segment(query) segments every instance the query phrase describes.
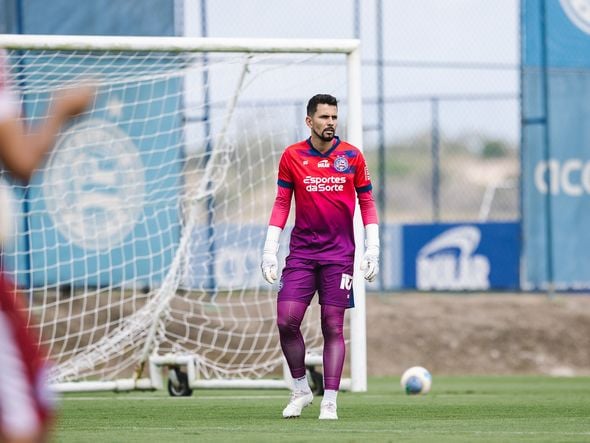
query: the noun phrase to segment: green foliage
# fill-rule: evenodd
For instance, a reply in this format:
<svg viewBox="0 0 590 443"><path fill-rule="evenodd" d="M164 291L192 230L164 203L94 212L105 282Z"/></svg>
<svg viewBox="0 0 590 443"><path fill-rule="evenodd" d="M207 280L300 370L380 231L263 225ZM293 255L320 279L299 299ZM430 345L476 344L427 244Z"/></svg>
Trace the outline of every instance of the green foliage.
<svg viewBox="0 0 590 443"><path fill-rule="evenodd" d="M577 442L588 441L590 434L588 419L590 415L590 378L516 377L438 377L434 374L433 390L427 396L406 396L402 391L397 378L370 378L368 393L341 392L338 399L340 421L328 422L318 420L320 398L316 398L311 406L304 410L301 419L284 420L280 415L288 397L288 391L196 390L193 397L171 398L165 392L66 394L62 402L62 412L57 424L55 442L192 442L196 441L217 442L391 442L395 441L414 442L516 442Z"/></svg>
<svg viewBox="0 0 590 443"><path fill-rule="evenodd" d="M483 158L494 158L503 157L507 155L508 149L503 141L495 140L485 141L483 148L482 153Z"/></svg>
<svg viewBox="0 0 590 443"><path fill-rule="evenodd" d="M422 150L417 148L416 149L405 147L392 146L387 148L386 153L385 172L386 176L391 178L402 177L419 174L425 172L429 173L431 161L430 155ZM378 164L379 166L378 154L376 150L364 153L373 179L377 179Z"/></svg>

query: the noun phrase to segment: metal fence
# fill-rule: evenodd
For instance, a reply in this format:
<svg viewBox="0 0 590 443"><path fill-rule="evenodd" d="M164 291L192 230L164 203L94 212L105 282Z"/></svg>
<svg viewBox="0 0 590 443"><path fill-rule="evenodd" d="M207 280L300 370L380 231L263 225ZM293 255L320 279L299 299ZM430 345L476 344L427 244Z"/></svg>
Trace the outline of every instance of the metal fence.
<svg viewBox="0 0 590 443"><path fill-rule="evenodd" d="M433 0L368 0L328 1L318 4L303 0L277 4L263 0L253 1L254 21L245 20L248 12L231 0L185 2L185 33L218 37L254 36L258 37L361 38L363 59L364 128L365 152L372 172L381 219L387 223L457 222L519 220L520 147L519 0L456 2ZM296 118L303 119L298 102L292 104Z"/></svg>

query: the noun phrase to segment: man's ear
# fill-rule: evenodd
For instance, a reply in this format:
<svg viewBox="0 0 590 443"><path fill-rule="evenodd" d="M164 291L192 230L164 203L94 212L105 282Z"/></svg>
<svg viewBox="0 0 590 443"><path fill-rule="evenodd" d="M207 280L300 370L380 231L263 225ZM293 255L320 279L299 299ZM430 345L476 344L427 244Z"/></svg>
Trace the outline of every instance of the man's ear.
<svg viewBox="0 0 590 443"><path fill-rule="evenodd" d="M312 120L310 116L306 116L305 121L306 124L310 129L312 125Z"/></svg>

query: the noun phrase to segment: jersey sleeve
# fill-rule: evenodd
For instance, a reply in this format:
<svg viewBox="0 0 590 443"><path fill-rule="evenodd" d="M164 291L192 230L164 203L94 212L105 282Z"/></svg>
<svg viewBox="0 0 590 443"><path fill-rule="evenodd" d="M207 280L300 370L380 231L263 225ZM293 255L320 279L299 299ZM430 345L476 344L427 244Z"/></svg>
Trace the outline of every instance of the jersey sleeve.
<svg viewBox="0 0 590 443"><path fill-rule="evenodd" d="M277 183L279 187L294 189L294 182L291 165L292 160L291 160L288 149L282 155L279 164L278 175L278 179Z"/></svg>
<svg viewBox="0 0 590 443"><path fill-rule="evenodd" d="M291 170L289 166L290 160L286 150L281 157L279 165L277 185L277 193L271 214L269 225L277 226L283 229L286 224L289 215L294 185Z"/></svg>
<svg viewBox="0 0 590 443"><path fill-rule="evenodd" d="M278 186L277 193L271 214L269 225L280 227L283 230L285 226L289 215L293 190L289 188Z"/></svg>
<svg viewBox="0 0 590 443"><path fill-rule="evenodd" d="M359 156L359 162L357 166L354 179L355 183L355 188L357 192L360 211L362 220L364 225L371 224L378 224L378 217L375 203L373 197L371 180L367 165L364 157L361 152Z"/></svg>
<svg viewBox="0 0 590 443"><path fill-rule="evenodd" d="M355 188L358 194L371 191L372 189L372 185L369 172L366 163L364 156L359 152L358 159L358 163L355 170L354 181Z"/></svg>
<svg viewBox="0 0 590 443"><path fill-rule="evenodd" d="M358 195L359 206L362 220L364 226L371 224L378 224L378 218L376 206L373 198L372 191L360 193Z"/></svg>

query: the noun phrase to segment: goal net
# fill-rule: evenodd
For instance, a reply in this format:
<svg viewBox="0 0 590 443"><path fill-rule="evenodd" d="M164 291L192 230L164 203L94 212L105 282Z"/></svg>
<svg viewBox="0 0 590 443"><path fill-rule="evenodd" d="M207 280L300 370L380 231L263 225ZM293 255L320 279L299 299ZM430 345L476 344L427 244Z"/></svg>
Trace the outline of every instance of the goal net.
<svg viewBox="0 0 590 443"><path fill-rule="evenodd" d="M3 264L30 305L31 321L39 327L41 340L55 364L51 377L57 388L100 386L157 387L157 371L189 361L192 386L208 381L248 381L282 378L283 362L275 323L276 289L265 283L259 270L260 255L275 194L278 161L284 147L309 135L304 123L306 100L316 93L331 93L340 99L341 135L360 147L362 143L359 61L356 41L240 40L180 38L27 36L2 35L0 46L7 49L11 78L20 95L25 123L32 128L45 115L52 93L81 80L96 84L98 93L92 108L62 128L52 153L28 186L12 181L16 217L14 241L3 250ZM366 390L364 336L364 287L355 279L356 310L349 314L350 362L347 368L353 390ZM322 342L318 305L314 301L301 328L309 350L321 354ZM281 259L288 253L288 226L282 238Z"/></svg>

